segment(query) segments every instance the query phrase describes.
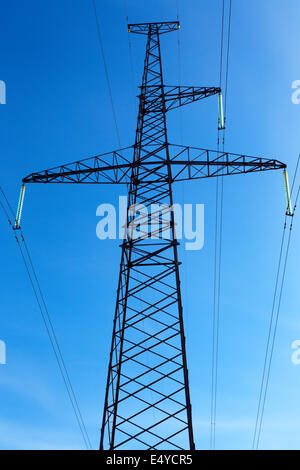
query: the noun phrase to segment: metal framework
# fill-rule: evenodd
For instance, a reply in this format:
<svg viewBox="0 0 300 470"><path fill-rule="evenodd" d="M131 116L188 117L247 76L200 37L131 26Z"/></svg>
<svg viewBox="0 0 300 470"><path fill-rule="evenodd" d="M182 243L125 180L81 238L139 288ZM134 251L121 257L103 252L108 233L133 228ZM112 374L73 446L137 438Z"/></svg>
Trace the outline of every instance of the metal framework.
<svg viewBox="0 0 300 470"><path fill-rule="evenodd" d="M172 186L173 182L285 168L286 165L274 159L267 159L169 144L167 136L166 111L221 93L217 87L198 87L164 86L159 35L179 29L179 22L128 24L128 32L147 35L147 40L143 74L139 97L139 107L135 143L129 147L32 174L23 179L23 183L56 183L117 184L128 183L128 203L126 229L123 242L105 398L100 444L100 449L195 449L194 443L179 272L178 243L176 237L173 211L165 211L159 207L173 207ZM140 237L132 237L134 225L132 206L139 211ZM158 208L156 214L153 219L153 206ZM153 223L157 225L153 234Z"/></svg>

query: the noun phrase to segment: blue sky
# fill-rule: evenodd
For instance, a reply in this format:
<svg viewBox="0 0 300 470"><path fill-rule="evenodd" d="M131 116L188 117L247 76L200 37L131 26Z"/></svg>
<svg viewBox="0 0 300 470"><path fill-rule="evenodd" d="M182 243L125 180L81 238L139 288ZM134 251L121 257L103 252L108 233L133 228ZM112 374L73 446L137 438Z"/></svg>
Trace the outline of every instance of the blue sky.
<svg viewBox="0 0 300 470"><path fill-rule="evenodd" d="M0 24L1 56L0 78L7 85L7 105L0 105L1 183L12 203L16 205L21 178L29 173L118 148L116 134L91 2L82 0L54 0L47 2L29 0L7 3L1 7ZM120 254L117 241L101 241L96 238L96 207L103 202L117 204L118 196L126 194L123 188L99 186L30 185L27 191L23 215L23 226L94 448L98 446ZM224 225L220 337L220 365L216 449L238 449L251 447L268 324L285 207L282 175L279 171L230 177L224 180ZM277 158L287 163L292 175L299 151L300 105L291 104L291 82L300 78L298 55L300 6L298 0L289 0L289 9L283 0L233 0L226 148L233 152ZM0 338L7 344L7 365L0 365L0 449L83 448L83 444L13 237L3 214L0 218L0 278L1 292ZM179 250L183 262L181 273L196 448L209 448L211 348L213 297L213 267L215 180L207 180L178 186L175 195L176 202L205 203L205 246L200 252ZM299 306L299 223L296 217L261 440L261 448L280 449L299 448L298 424L300 417L299 400L300 368L291 363L291 343L300 337ZM131 73L124 1L97 0L97 4L122 146L133 144L136 121L135 93L141 77L145 43L143 37L131 36L134 69ZM221 16L221 0L179 0L182 85L218 86ZM217 102L212 98L174 112L169 118L169 138L170 142L216 149ZM164 0L142 2L127 0L129 22L176 20L176 2ZM178 84L178 63L177 32L162 38L162 51L166 84Z"/></svg>

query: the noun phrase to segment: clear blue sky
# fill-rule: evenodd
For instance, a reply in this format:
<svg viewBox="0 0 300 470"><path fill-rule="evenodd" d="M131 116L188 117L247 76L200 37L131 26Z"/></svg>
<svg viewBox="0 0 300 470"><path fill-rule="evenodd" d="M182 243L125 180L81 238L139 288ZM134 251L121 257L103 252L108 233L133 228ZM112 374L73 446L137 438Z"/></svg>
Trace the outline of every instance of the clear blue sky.
<svg viewBox="0 0 300 470"><path fill-rule="evenodd" d="M16 205L21 178L29 173L118 148L103 64L100 54L91 2L86 0L19 1L2 2L0 20L1 60L0 77L7 84L7 105L0 105L1 183L11 201ZM30 185L26 195L23 226L93 445L98 446L120 254L117 241L101 241L96 238L96 207L103 202L117 203L118 194L125 194L122 188L103 186ZM220 366L216 447L222 449L251 448L263 359L285 206L281 171L226 178L224 182L224 230L220 338ZM276 0L233 0L226 150L250 155L273 156L287 163L292 174L299 151L300 106L291 103L291 82L300 78L299 43L300 3L296 0ZM14 240L3 215L0 219L0 338L7 344L7 365L0 365L0 449L83 448L83 444ZM176 202L205 203L205 247L199 252L179 250L183 265L181 270L196 448L209 448L211 345L213 290L213 253L215 180L207 180L178 187L175 197ZM291 342L300 338L299 303L299 222L296 218L261 441L261 448L299 448L299 404L300 368L291 363ZM136 120L135 95L141 76L145 43L143 37L131 36L134 64L134 77L131 73L124 1L97 0L97 4L122 145L133 144ZM179 0L182 84L200 86L218 85L221 17L221 0ZM182 109L183 132L180 136L180 111L174 111L169 120L169 139L175 143L210 148L216 148L217 103L213 98ZM127 0L129 22L176 20L176 2L165 0L142 2ZM162 44L166 83L178 84L177 32L163 37Z"/></svg>

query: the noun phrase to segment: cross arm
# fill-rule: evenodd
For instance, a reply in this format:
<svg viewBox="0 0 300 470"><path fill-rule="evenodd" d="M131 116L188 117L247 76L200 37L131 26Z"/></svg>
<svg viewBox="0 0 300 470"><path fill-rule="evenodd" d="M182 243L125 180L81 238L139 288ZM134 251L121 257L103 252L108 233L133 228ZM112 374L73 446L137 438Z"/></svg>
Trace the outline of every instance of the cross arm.
<svg viewBox="0 0 300 470"><path fill-rule="evenodd" d="M172 169L172 177L173 181L180 181L222 176L229 175L250 173L269 170L286 169L286 164L274 159L270 159L259 157L248 156L243 154L238 154L198 148L171 144L169 146L170 150Z"/></svg>
<svg viewBox="0 0 300 470"><path fill-rule="evenodd" d="M160 34L162 34L178 30L180 27L179 21L175 21L171 22L158 22L146 23L128 24L128 32L131 33L142 34L146 35L149 34L149 31L156 32Z"/></svg>
<svg viewBox="0 0 300 470"><path fill-rule="evenodd" d="M132 155L132 146L122 149L69 163L62 165L38 172L32 173L23 179L23 183L70 183L77 184L81 183L90 184L104 184L113 183L115 184L126 183L128 176L130 179L130 174Z"/></svg>
<svg viewBox="0 0 300 470"><path fill-rule="evenodd" d="M132 146L112 152L63 165L31 174L23 179L23 183L52 183L95 184L126 184L133 168L139 166L139 176L136 182L159 183L164 183L168 177L164 167L171 164L172 172L172 181L194 180L204 178L247 173L270 170L285 169L287 165L277 160L230 153L185 146L169 144L170 159L166 160L160 153L165 153L164 145L160 148L159 155L156 150L143 156L140 160L132 162Z"/></svg>
<svg viewBox="0 0 300 470"><path fill-rule="evenodd" d="M182 86L164 86L163 89L159 86L151 85L153 86L147 86L147 100L145 103L145 112L162 112L162 97L164 96L166 111L177 108L196 101L221 93L221 89L217 87L204 87ZM146 92L145 88L142 87L142 92Z"/></svg>

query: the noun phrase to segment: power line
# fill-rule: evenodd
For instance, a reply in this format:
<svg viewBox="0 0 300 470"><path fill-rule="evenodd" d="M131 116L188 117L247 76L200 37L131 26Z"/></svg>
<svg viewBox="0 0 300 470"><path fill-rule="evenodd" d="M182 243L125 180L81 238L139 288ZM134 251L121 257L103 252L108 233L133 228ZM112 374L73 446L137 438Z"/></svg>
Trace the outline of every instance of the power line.
<svg viewBox="0 0 300 470"><path fill-rule="evenodd" d="M128 39L129 59L130 63L131 79L133 91L133 95L135 98L135 71L133 58L132 51L131 35L127 34ZM126 0L124 0L124 6L126 21L126 27L128 27L129 21L128 9ZM132 101L134 109L134 112L136 112L138 108L136 99Z"/></svg>
<svg viewBox="0 0 300 470"><path fill-rule="evenodd" d="M178 60L178 83L180 87L182 79L181 56L181 50L180 29L178 29L177 36L177 40ZM183 143L183 125L182 110L180 107L179 114L179 122L180 134L181 146ZM179 8L179 0L176 0L176 13L178 23L180 21Z"/></svg>
<svg viewBox="0 0 300 470"><path fill-rule="evenodd" d="M211 387L211 417L210 440L210 448L213 449L214 447L215 423L215 390L216 346L217 313L216 304L217 280L217 267L218 249L217 251L218 243L218 225L219 203L219 177L216 180L216 194L215 217L215 230L214 253L214 277L213 312L212 351L212 358ZM222 81L223 53L224 31L224 14L225 4L224 0L222 2L222 12L221 33L220 56L220 65L219 86L221 89ZM218 125L218 132L217 147L219 152L220 133L220 129Z"/></svg>
<svg viewBox="0 0 300 470"><path fill-rule="evenodd" d="M223 149L224 151L225 137L226 127L227 107L228 86L228 82L229 64L230 44L231 34L231 26L232 6L232 0L230 0L229 7L228 31L227 46L226 66L225 85L225 98L224 113L225 127L224 132Z"/></svg>
<svg viewBox="0 0 300 470"><path fill-rule="evenodd" d="M92 447L87 431L78 403L70 378L60 346L54 328L48 309L43 292L42 291L31 256L26 242L24 236L22 229L21 234L22 240L24 244L26 252L38 289L46 313L46 317L50 326L50 329L54 339L54 342L57 348L58 354L62 364L64 372L65 372L66 380L70 388L81 423L88 443L90 448Z"/></svg>
<svg viewBox="0 0 300 470"><path fill-rule="evenodd" d="M269 326L263 369L256 417L252 448L253 450L258 449L264 414L272 361L273 357L276 336L281 303L283 289L286 272L287 263L290 246L291 236L293 225L293 216L291 220L289 230L289 234L284 255L284 246L287 223L287 215L285 215L284 223L280 247L278 265L276 275L275 285L273 297L271 314ZM300 159L300 155L298 158L293 180L291 191L291 196L293 193ZM281 277L281 281L276 313L275 315L275 309L281 270L283 255L284 257L283 268ZM300 186L299 184L294 206L294 215L297 205L298 198L299 196Z"/></svg>
<svg viewBox="0 0 300 470"><path fill-rule="evenodd" d="M105 73L110 99L115 126L118 143L119 147L121 147L120 137L119 132L116 114L113 98L111 84L106 61L104 49L101 32L99 17L97 11L95 0L92 0L94 13L95 17L98 37L100 49L103 61Z"/></svg>
<svg viewBox="0 0 300 470"><path fill-rule="evenodd" d="M214 411L215 409L215 372L216 350L216 288L217 266L217 250L218 228L218 202L219 196L218 194L219 190L218 179L217 177L216 188L216 200L215 231L215 236L214 269L214 285L213 308L213 328L212 351L212 364L211 387L211 419L210 442L210 447L212 450L213 446L214 439L215 417Z"/></svg>
<svg viewBox="0 0 300 470"><path fill-rule="evenodd" d="M224 29L224 16L225 4L224 0L222 2L222 13L221 32L221 38L220 57L220 67L219 84L220 89L222 84L222 79L223 61L223 47Z"/></svg>
<svg viewBox="0 0 300 470"><path fill-rule="evenodd" d="M66 365L54 328L45 300L27 244L22 230L20 230L21 238L20 240L15 229L14 234L21 256L23 262L41 315L48 337L67 392L74 414L87 449L92 449L92 446L89 437L71 381ZM7 218L8 222L13 230L14 226L9 214L9 210L14 218L14 213L2 187L0 187L0 191L2 194L8 209L7 209L0 199L0 205ZM25 251L21 248L23 243ZM43 311L43 305L45 311Z"/></svg>
<svg viewBox="0 0 300 470"><path fill-rule="evenodd" d="M221 186L219 189L219 178L217 178L216 185L216 205L215 228L214 270L214 291L213 314L213 334L212 357L211 403L211 422L210 445L211 449L215 449L215 436L216 426L217 404L218 376L219 356L219 341L220 319L220 302L221 280L222 241L223 235L223 207L224 181L221 175ZM229 4L228 23L227 48L226 61L225 86L225 109L224 118L226 123L227 98L228 84L229 56L230 48L231 16L232 2L230 0ZM221 88L222 84L223 72L224 31L225 19L225 1L223 0L222 5L221 39L220 52L220 64L219 87ZM224 128L222 145L224 153L225 141L225 130ZM220 133L221 129L218 128L218 152L220 143Z"/></svg>

